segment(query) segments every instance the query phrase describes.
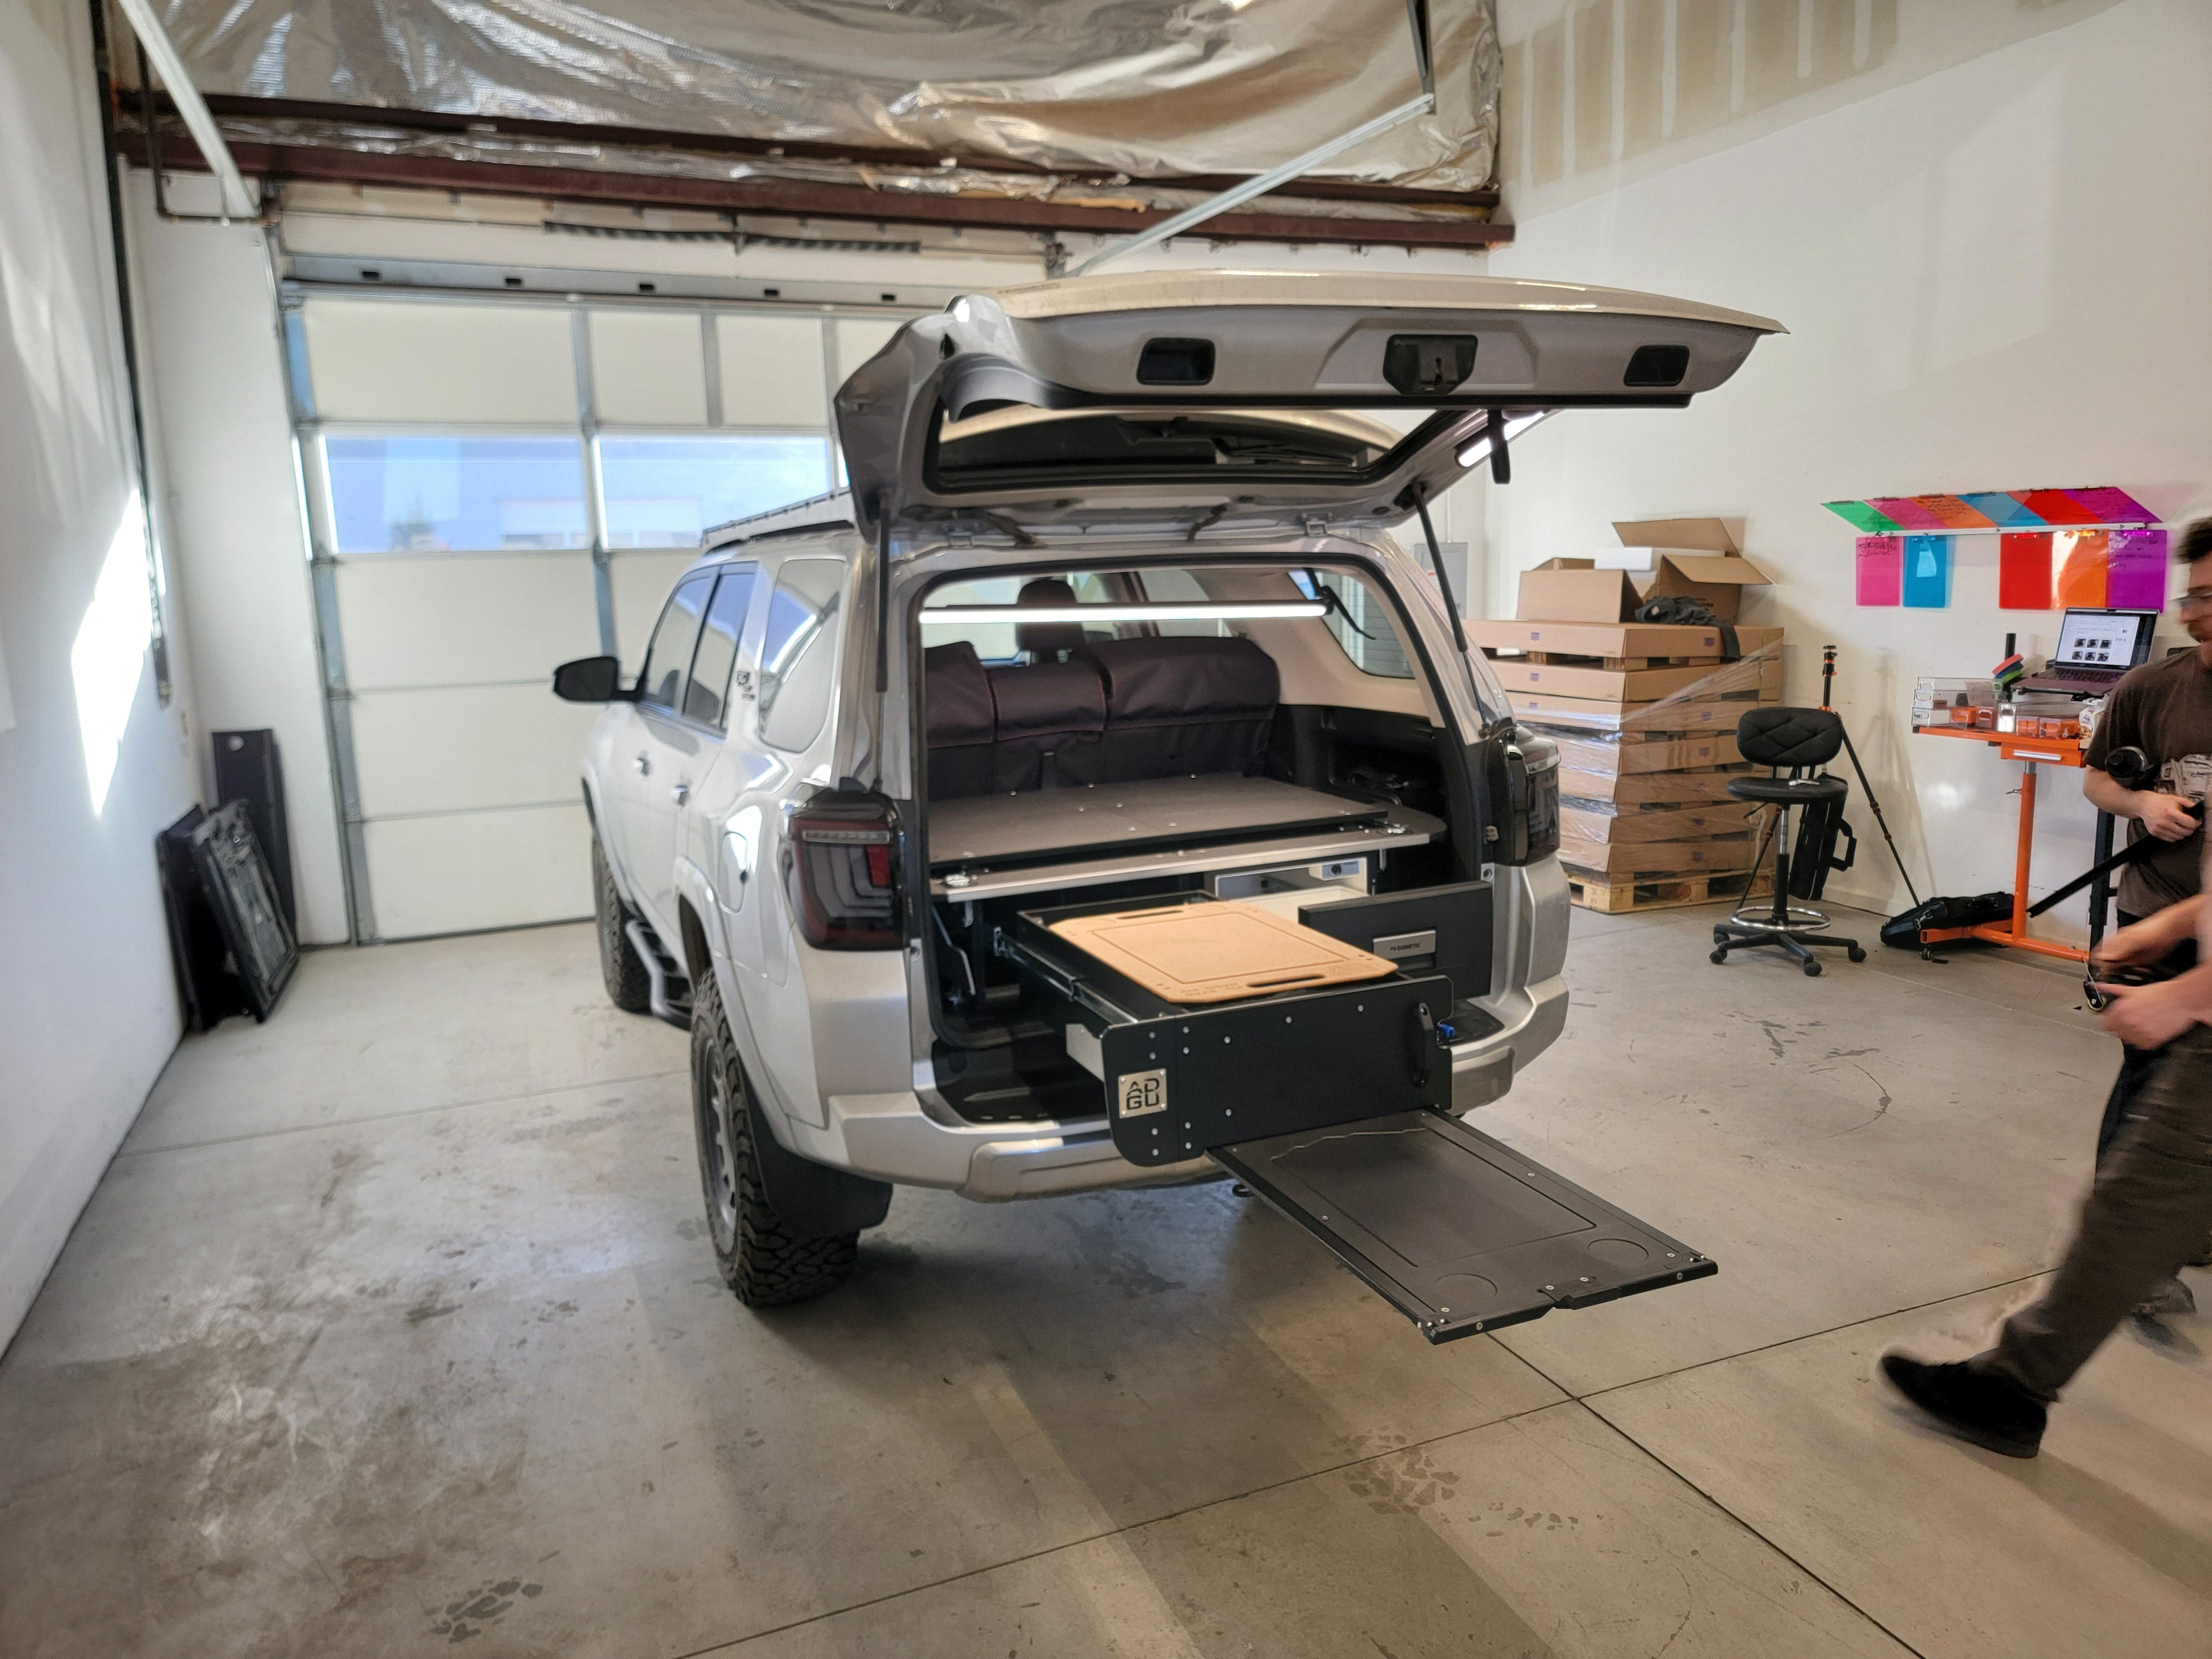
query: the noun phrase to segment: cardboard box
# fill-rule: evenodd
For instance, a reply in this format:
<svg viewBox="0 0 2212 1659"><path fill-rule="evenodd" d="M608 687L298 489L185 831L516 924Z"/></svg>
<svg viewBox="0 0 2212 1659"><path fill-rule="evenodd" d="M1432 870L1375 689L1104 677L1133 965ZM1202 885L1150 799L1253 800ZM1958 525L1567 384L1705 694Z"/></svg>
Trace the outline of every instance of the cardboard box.
<svg viewBox="0 0 2212 1659"><path fill-rule="evenodd" d="M1486 652L1535 653L1603 659L1640 658L1720 658L1723 645L1717 628L1627 623L1596 623L1510 619L1468 620L1465 625L1469 640ZM1782 641L1784 630L1778 627L1741 627L1736 629L1739 649L1747 654Z"/></svg>
<svg viewBox="0 0 2212 1659"><path fill-rule="evenodd" d="M1769 585L1769 579L1747 559L1734 556L1668 553L1659 559L1656 574L1644 594L1645 598L1684 597L1699 599L1710 605L1720 622L1734 623L1739 613L1741 592L1747 586Z"/></svg>
<svg viewBox="0 0 2212 1659"><path fill-rule="evenodd" d="M1563 768L1620 778L1665 773L1685 768L1704 768L1741 763L1732 726L1726 733L1683 739L1630 732L1619 740L1577 734L1558 729L1546 732L1561 752Z"/></svg>
<svg viewBox="0 0 2212 1659"><path fill-rule="evenodd" d="M1757 830L1761 826L1754 808L1747 804L1729 802L1716 805L1698 805L1674 810L1612 811L1593 807L1562 806L1562 835L1578 842L1615 844L1638 842L1684 842L1733 836Z"/></svg>
<svg viewBox="0 0 2212 1659"><path fill-rule="evenodd" d="M1597 842L1562 836L1559 858L1571 870L1602 874L1616 883L1638 876L1740 872L1748 869L1756 847L1753 837L1747 834L1727 839L1670 842Z"/></svg>
<svg viewBox="0 0 2212 1659"><path fill-rule="evenodd" d="M1617 623L1628 620L1639 601L1634 584L1626 572L1597 569L1590 559L1554 558L1522 574L1519 585L1517 611L1520 617L1552 620Z"/></svg>
<svg viewBox="0 0 2212 1659"><path fill-rule="evenodd" d="M1761 769L1742 765L1703 771L1667 770L1635 773L1563 767L1559 778L1561 798L1607 803L1620 809L1634 811L1656 806L1711 804L1729 800L1726 785L1734 779L1751 775Z"/></svg>
<svg viewBox="0 0 2212 1659"><path fill-rule="evenodd" d="M1547 691L1560 696L1635 703L1650 703L1688 690L1715 672L1713 665L1620 670L1567 665L1536 664L1506 657L1494 660L1492 665L1504 687L1510 693Z"/></svg>
<svg viewBox="0 0 2212 1659"><path fill-rule="evenodd" d="M1738 554L1741 550L1723 522L1717 518L1700 517L1638 521L1613 521L1613 527L1623 547L1685 550L1726 555Z"/></svg>
<svg viewBox="0 0 2212 1659"><path fill-rule="evenodd" d="M1601 568L1590 558L1553 558L1522 574L1516 611L1521 618L1562 622L1620 623L1629 621L1644 599L1659 597L1689 597L1705 600L1721 622L1735 623L1745 586L1769 585L1770 579L1741 554L1724 525L1716 518L1615 522L1613 527L1624 547L1652 549L1655 556L1652 577L1639 585L1620 570Z"/></svg>

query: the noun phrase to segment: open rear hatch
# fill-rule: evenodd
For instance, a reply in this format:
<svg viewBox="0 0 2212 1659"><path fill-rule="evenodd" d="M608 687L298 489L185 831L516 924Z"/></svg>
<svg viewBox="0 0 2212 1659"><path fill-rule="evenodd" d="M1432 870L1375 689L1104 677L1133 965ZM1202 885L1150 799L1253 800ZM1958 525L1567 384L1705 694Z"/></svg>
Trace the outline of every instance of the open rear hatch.
<svg viewBox="0 0 2212 1659"><path fill-rule="evenodd" d="M1679 407L1728 380L1775 322L1718 307L1622 290L1504 278L1395 273L1158 271L1077 278L966 296L907 325L840 388L836 420L861 527L903 525L902 535L957 522L1042 533L1101 523L1195 523L1200 528L1397 522L1486 457L1502 479L1504 441L1549 412L1569 407ZM1357 409L1425 416L1394 440L1391 427L1340 416ZM1237 411L1263 411L1269 422L1238 423Z"/></svg>

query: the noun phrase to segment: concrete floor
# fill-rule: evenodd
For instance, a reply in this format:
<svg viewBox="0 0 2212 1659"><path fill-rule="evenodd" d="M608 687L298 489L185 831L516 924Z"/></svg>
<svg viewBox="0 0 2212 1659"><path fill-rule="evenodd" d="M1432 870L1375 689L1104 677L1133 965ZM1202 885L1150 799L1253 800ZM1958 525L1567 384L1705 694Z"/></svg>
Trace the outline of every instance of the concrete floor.
<svg viewBox="0 0 2212 1659"><path fill-rule="evenodd" d="M1482 1126L1720 1259L1719 1278L1434 1349L1291 1226L1223 1186L991 1206L902 1191L846 1291L815 1306L756 1316L721 1290L704 1243L678 1032L606 1006L581 927L313 956L272 1024L231 1024L179 1049L0 1368L0 1652L11 1656L472 1654L775 1659L1443 1656L2212 1655L2212 1333L2182 1319L2163 1345L2124 1333L2086 1370L2033 1463L1998 1459L1922 1431L1870 1379L1886 1345L1962 1354L2055 1258L2116 1057L2065 975L2007 954L1931 965L1889 951L1811 981L1778 961L1705 962L1705 910L1577 917L1570 1031Z"/></svg>

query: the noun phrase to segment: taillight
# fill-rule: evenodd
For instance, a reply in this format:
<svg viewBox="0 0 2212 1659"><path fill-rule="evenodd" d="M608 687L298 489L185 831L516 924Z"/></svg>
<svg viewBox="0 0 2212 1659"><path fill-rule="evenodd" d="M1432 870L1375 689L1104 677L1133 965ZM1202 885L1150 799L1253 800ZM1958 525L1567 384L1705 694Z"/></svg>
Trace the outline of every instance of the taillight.
<svg viewBox="0 0 2212 1659"><path fill-rule="evenodd" d="M1493 740L1490 744L1486 797L1492 820L1486 830L1486 861L1514 866L1532 862L1558 851L1561 830L1559 783L1559 753L1555 744L1525 729L1516 727L1510 740Z"/></svg>
<svg viewBox="0 0 2212 1659"><path fill-rule="evenodd" d="M1524 731L1517 732L1514 746L1520 757L1522 782L1521 797L1514 803L1522 820L1523 858L1529 862L1558 851L1561 832L1559 786L1560 756L1555 743Z"/></svg>
<svg viewBox="0 0 2212 1659"><path fill-rule="evenodd" d="M895 821L890 803L879 796L833 791L812 799L792 814L785 860L787 885L795 917L806 940L817 948L843 950L896 948L902 944Z"/></svg>

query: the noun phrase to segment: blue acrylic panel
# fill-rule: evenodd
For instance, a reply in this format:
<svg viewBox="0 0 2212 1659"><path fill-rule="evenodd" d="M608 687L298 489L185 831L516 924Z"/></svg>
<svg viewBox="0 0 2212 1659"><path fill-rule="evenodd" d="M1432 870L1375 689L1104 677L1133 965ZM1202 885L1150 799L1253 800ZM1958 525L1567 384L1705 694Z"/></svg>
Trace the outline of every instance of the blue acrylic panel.
<svg viewBox="0 0 2212 1659"><path fill-rule="evenodd" d="M1949 605L1953 560L1952 538L1943 535L1913 535L1905 538L1901 602L1905 607L1944 608Z"/></svg>

